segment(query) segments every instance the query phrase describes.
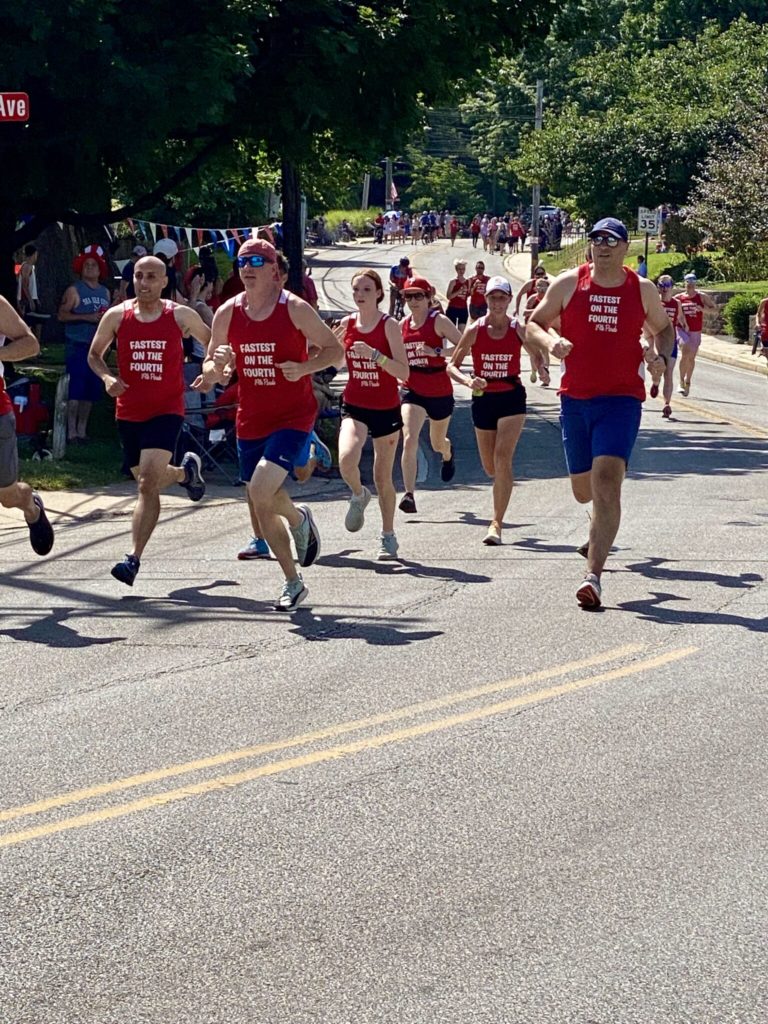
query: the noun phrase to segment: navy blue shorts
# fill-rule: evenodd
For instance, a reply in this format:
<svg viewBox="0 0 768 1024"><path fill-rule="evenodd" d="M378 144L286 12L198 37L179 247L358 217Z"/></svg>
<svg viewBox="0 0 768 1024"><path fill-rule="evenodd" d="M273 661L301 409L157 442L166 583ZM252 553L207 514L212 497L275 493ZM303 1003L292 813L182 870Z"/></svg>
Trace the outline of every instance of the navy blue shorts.
<svg viewBox="0 0 768 1024"><path fill-rule="evenodd" d="M309 449L311 441L311 433L290 429L279 430L264 438L252 440L238 439L237 444L241 480L247 483L251 478L256 467L262 459L277 465L288 473L292 472L294 467L306 465L309 459Z"/></svg>
<svg viewBox="0 0 768 1024"><path fill-rule="evenodd" d="M99 377L90 369L87 360L90 345L86 343L75 343L67 342L65 348L65 358L66 370L70 377L68 396L69 400L95 402L102 398L105 393L104 385Z"/></svg>
<svg viewBox="0 0 768 1024"><path fill-rule="evenodd" d="M591 471L593 459L600 456L613 456L623 459L627 466L638 433L642 410L641 400L627 396L606 396L587 399L575 399L561 394L561 410L560 421L565 452L569 474L574 475Z"/></svg>

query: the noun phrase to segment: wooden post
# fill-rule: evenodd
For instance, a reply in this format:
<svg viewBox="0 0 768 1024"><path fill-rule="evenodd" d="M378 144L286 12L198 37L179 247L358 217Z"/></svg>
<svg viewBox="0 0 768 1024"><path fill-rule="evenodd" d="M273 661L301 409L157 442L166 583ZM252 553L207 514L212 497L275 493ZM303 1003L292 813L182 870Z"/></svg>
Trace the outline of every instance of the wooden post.
<svg viewBox="0 0 768 1024"><path fill-rule="evenodd" d="M52 450L53 459L60 459L64 457L66 451L67 437L67 410L69 383L70 378L68 373L64 372L58 379L55 396Z"/></svg>

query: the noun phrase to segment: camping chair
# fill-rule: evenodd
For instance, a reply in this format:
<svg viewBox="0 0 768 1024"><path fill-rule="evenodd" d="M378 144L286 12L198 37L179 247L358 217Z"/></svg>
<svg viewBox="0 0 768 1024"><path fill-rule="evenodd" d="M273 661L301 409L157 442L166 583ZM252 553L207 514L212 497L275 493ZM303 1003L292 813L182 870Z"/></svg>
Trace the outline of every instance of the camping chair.
<svg viewBox="0 0 768 1024"><path fill-rule="evenodd" d="M200 456L204 471L217 470L233 487L241 484L235 432L235 414L238 402L220 402L221 389L205 395L190 389L190 385L199 372L195 364L185 364L185 376L187 387L185 394L185 416L180 435L177 451L177 463L185 451L192 451Z"/></svg>

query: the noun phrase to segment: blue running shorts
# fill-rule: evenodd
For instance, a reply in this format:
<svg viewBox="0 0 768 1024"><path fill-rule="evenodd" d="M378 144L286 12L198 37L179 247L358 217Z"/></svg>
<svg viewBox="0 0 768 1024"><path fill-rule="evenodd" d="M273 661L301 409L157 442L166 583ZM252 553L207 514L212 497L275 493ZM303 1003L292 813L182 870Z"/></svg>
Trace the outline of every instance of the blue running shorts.
<svg viewBox="0 0 768 1024"><path fill-rule="evenodd" d="M605 396L586 399L577 399L561 394L561 408L560 421L563 441L569 474L574 475L591 471L593 459L599 456L613 456L623 459L627 466L638 433L642 410L641 400L627 396Z"/></svg>

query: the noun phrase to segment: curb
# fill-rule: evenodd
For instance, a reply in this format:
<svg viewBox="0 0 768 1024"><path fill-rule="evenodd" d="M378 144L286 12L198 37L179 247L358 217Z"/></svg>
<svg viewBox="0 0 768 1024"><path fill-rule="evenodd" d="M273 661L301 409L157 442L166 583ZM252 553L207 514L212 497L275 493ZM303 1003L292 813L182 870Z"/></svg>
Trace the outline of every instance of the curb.
<svg viewBox="0 0 768 1024"><path fill-rule="evenodd" d="M747 356L739 354L732 355L729 353L723 353L715 351L709 351L702 345L699 351L698 355L706 360L732 366L747 371L755 372L764 376L768 376L768 361L763 361L756 356L752 362Z"/></svg>

